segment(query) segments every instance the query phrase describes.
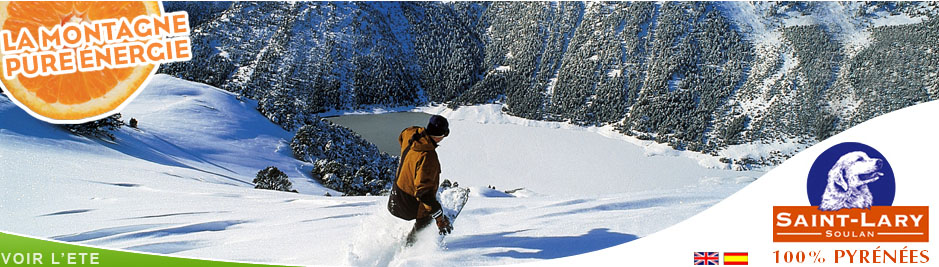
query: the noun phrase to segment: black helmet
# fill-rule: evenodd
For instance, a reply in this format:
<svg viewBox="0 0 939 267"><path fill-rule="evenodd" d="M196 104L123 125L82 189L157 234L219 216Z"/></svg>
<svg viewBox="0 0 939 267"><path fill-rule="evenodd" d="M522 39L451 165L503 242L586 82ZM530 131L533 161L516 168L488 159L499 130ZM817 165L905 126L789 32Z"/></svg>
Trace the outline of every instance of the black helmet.
<svg viewBox="0 0 939 267"><path fill-rule="evenodd" d="M449 124L446 118L442 116L438 115L433 115L429 120L428 124L426 128L426 133L431 136L448 136L449 132Z"/></svg>

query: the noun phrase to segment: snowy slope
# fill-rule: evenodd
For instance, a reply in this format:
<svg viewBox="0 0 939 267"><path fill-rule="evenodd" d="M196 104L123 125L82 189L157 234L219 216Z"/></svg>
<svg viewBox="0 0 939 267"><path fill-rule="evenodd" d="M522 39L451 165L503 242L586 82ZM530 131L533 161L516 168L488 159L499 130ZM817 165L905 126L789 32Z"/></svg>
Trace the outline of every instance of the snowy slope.
<svg viewBox="0 0 939 267"><path fill-rule="evenodd" d="M146 144L146 148L161 153L169 153L170 161L178 161L183 165L189 164L207 172L232 177L240 185L251 182L258 170L273 165L288 174L297 190L303 193L322 195L328 190L307 178L311 166L304 166L292 157L289 142L294 135L271 123L254 109L258 104L254 101L239 102L231 93L208 86L161 75L142 93L143 99L137 100L121 113L127 119L134 117L138 119L140 131L128 132L127 142L118 141L134 148L136 143Z"/></svg>
<svg viewBox="0 0 939 267"><path fill-rule="evenodd" d="M424 233L425 241L407 250L398 249L411 224L387 215L384 197L323 197L327 190L308 179L309 168L291 157L287 143L291 135L259 115L253 102L241 103L230 94L212 87L159 75L122 114L140 120L139 131L126 127L117 132L115 143L74 136L59 128L34 120L6 100L0 100L0 219L2 231L106 247L214 259L309 265L313 264L366 266L493 265L559 258L606 248L646 236L698 213L751 182L762 173L721 171L704 168L686 153L603 137L602 130L515 121L510 117L481 123L478 119L499 116L489 107L470 107L445 113L452 118L453 133L439 149L445 178L454 179L475 191L441 250L432 240L433 232ZM249 184L258 170L271 164L286 172L302 194L256 190ZM522 187L526 188L510 194L498 191Z"/></svg>

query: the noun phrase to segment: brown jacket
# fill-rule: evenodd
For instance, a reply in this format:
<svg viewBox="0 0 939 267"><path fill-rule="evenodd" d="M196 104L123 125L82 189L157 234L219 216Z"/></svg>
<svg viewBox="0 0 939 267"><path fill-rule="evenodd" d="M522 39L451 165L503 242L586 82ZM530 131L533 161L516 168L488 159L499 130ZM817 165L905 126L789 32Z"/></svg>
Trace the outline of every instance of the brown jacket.
<svg viewBox="0 0 939 267"><path fill-rule="evenodd" d="M389 199L388 207L392 214L407 220L426 217L440 209L440 205L436 198L439 182L440 166L436 151L437 144L428 136L424 134L424 128L415 126L402 131L398 139L403 157L400 164L400 168Z"/></svg>

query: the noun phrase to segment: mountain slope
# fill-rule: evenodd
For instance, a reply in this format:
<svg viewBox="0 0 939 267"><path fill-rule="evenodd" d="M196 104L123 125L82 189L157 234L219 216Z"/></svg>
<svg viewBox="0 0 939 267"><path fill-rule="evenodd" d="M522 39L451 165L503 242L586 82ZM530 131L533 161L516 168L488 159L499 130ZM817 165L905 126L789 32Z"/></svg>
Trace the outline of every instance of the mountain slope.
<svg viewBox="0 0 939 267"><path fill-rule="evenodd" d="M511 2L464 2L302 3L233 3L220 12L220 6L195 3L168 3L167 10L189 10L200 23L194 26L194 60L170 65L160 71L225 89L259 101L259 109L271 120L289 130L301 125L315 114L327 111L437 103L456 105L503 103L508 114L536 120L567 121L582 125L612 125L625 134L689 150L718 153L738 145L788 145L797 150L877 115L939 97L939 61L931 50L938 45L935 2L814 3L678 2L657 3ZM751 163L774 164L789 155L777 150L756 157L727 159L743 166Z"/></svg>
<svg viewBox="0 0 939 267"><path fill-rule="evenodd" d="M236 100L233 94L208 86L158 74L138 98L121 113L126 121L132 118L139 120L138 128L122 127L114 133L115 140L111 142L74 136L59 126L38 122L5 99L1 101L3 106L4 119L1 131L15 134L4 140L4 145L23 145L32 143L44 146L58 147L65 151L87 151L96 156L129 160L139 160L169 167L166 171L157 171L177 178L224 185L253 187L254 173L267 166L276 166L292 177L294 186L301 192L312 194L336 193L307 178L310 168L294 158L288 144L292 135L256 112L253 101L243 102ZM95 165L92 160L73 161L65 160L63 164L84 164ZM186 175L177 174L173 171L185 171Z"/></svg>
<svg viewBox="0 0 939 267"><path fill-rule="evenodd" d="M530 120L516 122L532 126L476 122L502 115L497 105L447 111L455 132L438 148L444 176L472 189L471 198L441 250L433 241L434 231L423 233L424 242L409 250L399 251L412 223L393 218L386 210L386 196L326 197L327 190L307 178L310 166L293 158L287 143L291 135L256 112L253 101L240 102L235 95L216 88L159 74L122 113L125 119L137 118L139 130L126 127L116 130L114 143L75 136L60 128L32 118L8 101L0 97L0 218L1 231L106 247L203 258L301 265L416 266L508 264L558 258L606 248L643 237L698 213L753 181L762 172L741 172L703 168L681 152L667 149L661 153L617 139L601 137L590 131L563 128ZM301 194L253 189L250 181L259 170L271 164L286 172ZM559 171L560 162L590 162L589 170L574 168ZM629 169L637 175L625 178L619 168ZM676 174L661 170L683 170Z"/></svg>

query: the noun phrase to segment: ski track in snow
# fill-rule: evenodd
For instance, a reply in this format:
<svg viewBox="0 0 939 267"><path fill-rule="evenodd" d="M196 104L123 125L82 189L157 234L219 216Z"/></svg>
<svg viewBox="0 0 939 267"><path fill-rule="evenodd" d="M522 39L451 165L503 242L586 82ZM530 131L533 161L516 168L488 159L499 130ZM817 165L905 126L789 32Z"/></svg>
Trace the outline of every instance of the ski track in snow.
<svg viewBox="0 0 939 267"><path fill-rule="evenodd" d="M606 128L584 128L531 121L500 115L499 106L467 107L453 112L433 107L419 109L449 116L454 134L439 147L444 176L474 190L451 235L439 242L433 230L425 231L414 247L400 248L412 224L393 217L385 210L386 196L324 197L325 192L338 193L322 187L308 176L309 167L294 159L285 144L293 135L272 124L255 110L256 102L238 102L232 94L212 87L158 74L141 95L122 112L124 120L139 119L139 130L125 127L115 133L115 143L71 135L67 131L31 118L6 99L0 99L0 182L4 185L0 200L0 231L113 248L201 258L302 265L416 266L509 264L570 256L622 244L660 230L700 212L753 181L761 172L736 172L702 167L692 153L618 137ZM252 189L251 182L257 171L271 164L286 172L301 194ZM511 195L501 191L515 189Z"/></svg>

